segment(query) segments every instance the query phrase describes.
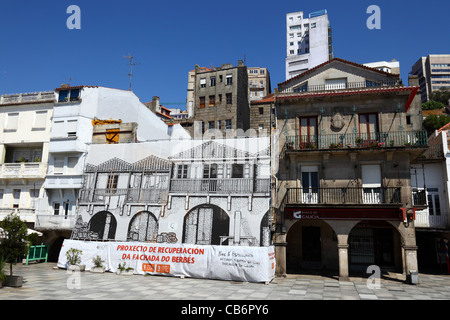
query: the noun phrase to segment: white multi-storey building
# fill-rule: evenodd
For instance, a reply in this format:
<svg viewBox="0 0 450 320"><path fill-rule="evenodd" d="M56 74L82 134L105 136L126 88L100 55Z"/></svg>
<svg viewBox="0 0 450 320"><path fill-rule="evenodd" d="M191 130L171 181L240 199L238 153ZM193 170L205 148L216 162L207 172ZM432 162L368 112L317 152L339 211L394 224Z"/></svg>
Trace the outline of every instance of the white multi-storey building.
<svg viewBox="0 0 450 320"><path fill-rule="evenodd" d="M4 126L0 130L0 161L1 165L0 174L0 221L9 213L14 212L19 214L21 219L26 221L28 227L34 227L36 220L36 214L45 209L46 198L43 186L48 166L51 120L56 95L52 92L43 92L12 94L2 95L0 102L0 123Z"/></svg>
<svg viewBox="0 0 450 320"><path fill-rule="evenodd" d="M286 14L286 79L287 80L329 60L333 57L331 34L331 29L326 9L309 14L309 18L304 18L303 11Z"/></svg>
<svg viewBox="0 0 450 320"><path fill-rule="evenodd" d="M64 238L68 238L75 224L76 208L80 190L83 185L83 176L86 158L92 144L103 143L123 143L122 135L133 136L135 141L145 141L162 139L167 140L173 137L189 138L188 133L179 125L168 126L143 104L133 92L129 91L95 86L79 86L73 87L64 86L55 89L57 100L54 106L48 145L48 170L44 186L48 200L45 209L37 215L36 226L38 230L45 232L46 242L50 244L50 254L56 254L52 247L58 248ZM113 123L120 123L125 125L111 129L105 124L100 131L98 122L102 124Z"/></svg>

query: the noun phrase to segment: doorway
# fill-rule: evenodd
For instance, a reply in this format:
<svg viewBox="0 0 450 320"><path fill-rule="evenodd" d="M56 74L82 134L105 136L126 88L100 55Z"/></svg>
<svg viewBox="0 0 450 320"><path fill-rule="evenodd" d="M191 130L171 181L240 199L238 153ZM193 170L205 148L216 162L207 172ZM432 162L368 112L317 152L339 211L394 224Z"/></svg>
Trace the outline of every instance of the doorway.
<svg viewBox="0 0 450 320"><path fill-rule="evenodd" d="M303 264L307 266L310 265L321 264L321 236L320 227L307 226L309 227L304 226L302 229L302 244L303 260Z"/></svg>

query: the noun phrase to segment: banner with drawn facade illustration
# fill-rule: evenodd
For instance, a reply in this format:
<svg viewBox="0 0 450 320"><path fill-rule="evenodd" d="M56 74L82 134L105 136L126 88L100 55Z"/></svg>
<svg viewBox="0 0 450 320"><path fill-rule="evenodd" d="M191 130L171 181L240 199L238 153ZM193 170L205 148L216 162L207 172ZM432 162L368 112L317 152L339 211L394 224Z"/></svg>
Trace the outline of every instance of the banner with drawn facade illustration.
<svg viewBox="0 0 450 320"><path fill-rule="evenodd" d="M93 258L100 256L107 271L116 272L120 265L125 268L133 268L134 274L146 274L175 276L253 282L269 282L275 277L275 254L273 246L265 247L231 246L195 245L183 244L167 244L132 242L104 242L69 240L65 240L61 249L58 261L58 268L68 268L66 253L69 249L73 248L81 250L81 265L86 265L86 270L90 270L94 265Z"/></svg>

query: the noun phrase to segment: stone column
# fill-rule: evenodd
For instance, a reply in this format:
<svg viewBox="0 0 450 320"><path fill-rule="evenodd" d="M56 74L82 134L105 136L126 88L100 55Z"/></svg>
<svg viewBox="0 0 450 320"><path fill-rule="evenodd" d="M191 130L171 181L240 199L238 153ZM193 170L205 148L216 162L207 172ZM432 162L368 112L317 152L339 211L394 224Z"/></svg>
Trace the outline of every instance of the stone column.
<svg viewBox="0 0 450 320"><path fill-rule="evenodd" d="M287 273L286 266L286 248L287 244L286 239L286 233L278 233L275 235L275 239L274 243L275 247L276 267L276 276L281 277L286 277Z"/></svg>
<svg viewBox="0 0 450 320"><path fill-rule="evenodd" d="M407 282L411 282L411 272L418 272L417 250L419 248L416 246L403 245L404 257L404 262L405 266L406 280Z"/></svg>
<svg viewBox="0 0 450 320"><path fill-rule="evenodd" d="M348 237L347 235L338 235L338 242L337 247L338 247L339 269L339 280L342 281L349 281L349 273L348 254L348 250L349 246L347 241Z"/></svg>

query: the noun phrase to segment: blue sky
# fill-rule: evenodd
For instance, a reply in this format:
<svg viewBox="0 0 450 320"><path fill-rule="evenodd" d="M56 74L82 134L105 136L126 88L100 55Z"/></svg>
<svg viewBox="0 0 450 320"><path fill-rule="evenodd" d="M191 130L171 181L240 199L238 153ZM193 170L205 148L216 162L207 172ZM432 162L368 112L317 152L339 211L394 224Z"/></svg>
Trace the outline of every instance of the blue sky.
<svg viewBox="0 0 450 320"><path fill-rule="evenodd" d="M97 85L122 89L129 89L129 71L128 60L123 57L132 53L136 63L133 80L133 90L143 102L150 101L155 95L160 97L161 102L186 103L187 74L197 63L201 66L219 66L223 63L237 64L238 60L246 58L247 66L268 67L271 76L272 88L284 80L285 38L285 14L291 12L302 11L307 15L311 12L327 9L333 32L333 48L335 57L361 63L395 59L400 61L401 75L405 84L412 65L422 56L430 54L450 53L450 28L448 24L450 1L435 0L421 1L415 0L387 1L383 0L321 1L252 0L204 1L195 0L183 1L140 1L136 0L120 1L113 0L107 1L64 0L50 1L15 0L1 2L0 7L0 94L52 90L71 80L71 85ZM81 8L81 30L70 30L66 27L67 7L73 4ZM381 30L370 30L365 26L369 15L365 10L373 3L381 8Z"/></svg>

